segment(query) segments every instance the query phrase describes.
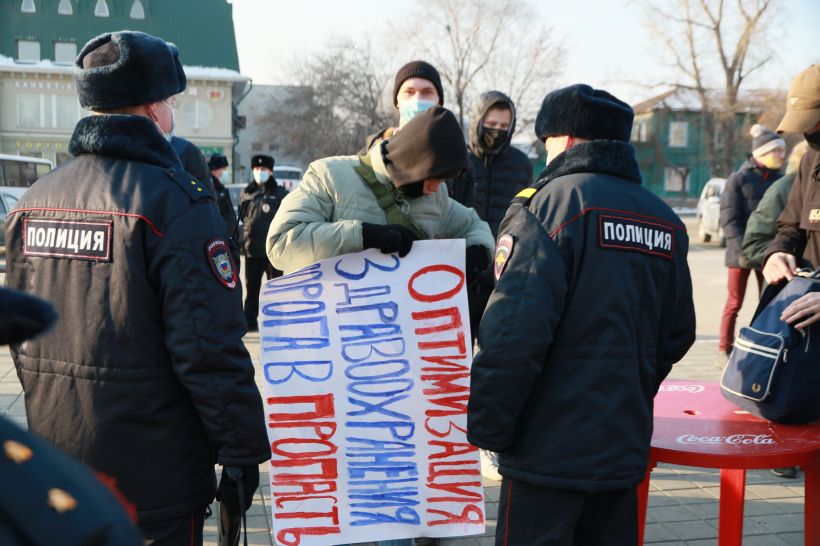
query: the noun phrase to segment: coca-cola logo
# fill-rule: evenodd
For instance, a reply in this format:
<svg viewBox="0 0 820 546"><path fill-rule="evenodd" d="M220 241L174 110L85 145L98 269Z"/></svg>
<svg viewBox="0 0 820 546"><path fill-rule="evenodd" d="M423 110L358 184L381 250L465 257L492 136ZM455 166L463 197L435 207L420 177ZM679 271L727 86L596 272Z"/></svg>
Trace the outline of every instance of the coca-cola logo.
<svg viewBox="0 0 820 546"><path fill-rule="evenodd" d="M701 385L665 385L661 384L659 391L662 392L678 392L699 393L705 391L705 386Z"/></svg>
<svg viewBox="0 0 820 546"><path fill-rule="evenodd" d="M698 436L691 434L685 434L677 437L676 442L680 444L707 444L716 445L720 444L739 445L774 445L775 441L772 436L764 434L757 435L749 434L738 434L727 436Z"/></svg>

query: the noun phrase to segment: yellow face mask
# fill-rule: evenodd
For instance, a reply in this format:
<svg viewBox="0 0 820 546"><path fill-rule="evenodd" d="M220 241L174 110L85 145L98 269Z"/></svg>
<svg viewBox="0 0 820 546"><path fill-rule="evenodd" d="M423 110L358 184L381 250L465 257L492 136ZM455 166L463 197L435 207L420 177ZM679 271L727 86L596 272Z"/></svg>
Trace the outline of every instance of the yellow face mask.
<svg viewBox="0 0 820 546"><path fill-rule="evenodd" d="M785 160L783 156L776 153L768 153L763 156L756 159L760 164L767 168L771 170L779 170L783 165Z"/></svg>

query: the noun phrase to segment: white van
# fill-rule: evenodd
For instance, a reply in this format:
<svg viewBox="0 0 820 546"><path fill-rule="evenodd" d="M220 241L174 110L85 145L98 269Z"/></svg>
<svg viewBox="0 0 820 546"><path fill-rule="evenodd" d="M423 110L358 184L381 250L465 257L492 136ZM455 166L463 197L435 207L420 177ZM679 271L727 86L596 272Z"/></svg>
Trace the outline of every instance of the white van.
<svg viewBox="0 0 820 546"><path fill-rule="evenodd" d="M273 171L273 175L279 185L281 186L289 192L293 190L298 185L302 178L303 174L301 168L285 165L275 165Z"/></svg>
<svg viewBox="0 0 820 546"><path fill-rule="evenodd" d="M50 160L25 156L0 154L0 189L4 193L13 195L16 199L20 198L28 187L32 185L35 181L49 172L53 169L53 165Z"/></svg>

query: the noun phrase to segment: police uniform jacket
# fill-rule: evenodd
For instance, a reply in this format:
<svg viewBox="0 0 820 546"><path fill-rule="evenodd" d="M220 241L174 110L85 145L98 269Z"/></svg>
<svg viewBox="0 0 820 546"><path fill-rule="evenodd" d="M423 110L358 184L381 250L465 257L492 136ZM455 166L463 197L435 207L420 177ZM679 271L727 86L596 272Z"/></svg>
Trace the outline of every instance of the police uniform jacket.
<svg viewBox="0 0 820 546"><path fill-rule="evenodd" d="M766 251L766 258L776 252L785 252L802 259L804 265L814 268L820 267L820 152L810 148L803 157L791 188L785 208L778 219L778 232Z"/></svg>
<svg viewBox="0 0 820 546"><path fill-rule="evenodd" d="M236 212L233 205L228 188L215 176L209 175L211 182L214 187L215 195L219 212L226 225L224 234L229 237L233 237L237 226Z"/></svg>
<svg viewBox="0 0 820 546"><path fill-rule="evenodd" d="M499 452L500 474L542 487L587 491L619 490L637 485L645 475L652 429L653 397L674 363L683 357L695 338L695 319L690 275L686 259L689 241L683 224L666 204L643 188L632 146L617 141L594 141L575 145L552 161L536 185L518 194L501 225L494 263L500 278L480 324L479 350L472 365L467 437L475 446Z"/></svg>
<svg viewBox="0 0 820 546"><path fill-rule="evenodd" d="M781 176L782 172L768 169L757 164L750 156L739 170L731 174L727 180L720 199L720 221L726 241L725 266L730 267L752 268L754 264L743 254L742 245L747 223L752 213L757 207L767 189Z"/></svg>
<svg viewBox="0 0 820 546"><path fill-rule="evenodd" d="M288 194L287 190L280 186L272 176L265 184L262 189L254 180L245 188L240 213L243 224L243 251L246 256L258 258L264 258L266 254L265 246L269 227L283 200Z"/></svg>
<svg viewBox="0 0 820 546"><path fill-rule="evenodd" d="M236 267L236 247L223 235L223 223L206 188L182 169L177 156L149 119L136 116L86 116L77 125L69 145L75 159L37 181L26 193L7 221L7 283L51 301L60 315L56 326L44 336L12 346L12 354L25 394L27 418L31 430L98 471L113 476L124 495L136 505L140 521L176 518L206 506L215 495L214 463L242 466L258 464L270 458L261 400L255 383L252 362L241 340L246 328Z"/></svg>

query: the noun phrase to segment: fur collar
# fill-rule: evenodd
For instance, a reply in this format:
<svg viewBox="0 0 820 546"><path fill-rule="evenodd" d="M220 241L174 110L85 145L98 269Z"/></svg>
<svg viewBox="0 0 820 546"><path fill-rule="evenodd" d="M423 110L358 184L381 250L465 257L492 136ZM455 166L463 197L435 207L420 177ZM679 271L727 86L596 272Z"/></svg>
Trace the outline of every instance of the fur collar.
<svg viewBox="0 0 820 546"><path fill-rule="evenodd" d="M91 115L81 119L77 124L69 144L69 152L76 156L86 154L96 155L142 162L181 171L183 168L177 155L171 146L163 137L152 120L141 116L131 115Z"/></svg>
<svg viewBox="0 0 820 546"><path fill-rule="evenodd" d="M641 184L642 180L633 146L625 142L613 140L594 140L575 145L561 154L548 164L539 176L537 186L541 187L556 178L570 174L589 173L606 174Z"/></svg>

